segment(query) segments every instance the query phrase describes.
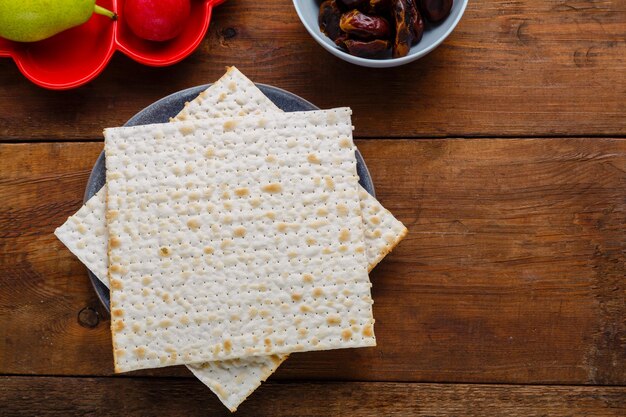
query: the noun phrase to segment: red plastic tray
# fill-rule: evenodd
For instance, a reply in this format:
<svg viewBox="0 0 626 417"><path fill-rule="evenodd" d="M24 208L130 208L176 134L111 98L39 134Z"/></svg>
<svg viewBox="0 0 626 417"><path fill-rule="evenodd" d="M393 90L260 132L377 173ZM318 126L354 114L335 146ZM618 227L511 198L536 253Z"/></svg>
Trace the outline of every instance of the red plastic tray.
<svg viewBox="0 0 626 417"><path fill-rule="evenodd" d="M104 69L115 51L119 50L138 62L152 66L167 66L178 62L190 54L200 43L207 31L213 8L226 0L192 0L191 15L183 32L175 39L165 42L153 42L143 40L135 36L124 22L123 10L124 0L98 0L96 4L118 13L118 20L113 22L107 17L94 14L88 22L42 41L33 43L17 43L0 38L0 57L12 57L20 70L27 78L36 84L46 88L59 90L75 88L92 80Z"/></svg>

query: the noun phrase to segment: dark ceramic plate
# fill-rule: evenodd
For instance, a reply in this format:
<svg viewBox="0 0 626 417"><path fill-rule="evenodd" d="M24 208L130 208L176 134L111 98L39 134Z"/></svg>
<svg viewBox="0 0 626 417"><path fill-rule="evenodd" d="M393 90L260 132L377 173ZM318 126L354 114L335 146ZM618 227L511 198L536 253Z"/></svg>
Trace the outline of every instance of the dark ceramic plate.
<svg viewBox="0 0 626 417"><path fill-rule="evenodd" d="M144 109L131 118L124 126L130 126L169 122L170 118L178 114L183 107L185 102L193 100L201 92L208 88L210 84L191 88L174 93L157 101ZM286 112L315 110L320 109L307 101L293 94L278 88L261 84L257 84L260 90L281 109ZM95 163L88 181L84 198L85 202L100 190L106 182L105 173L105 156L103 151ZM356 154L358 175L361 186L375 197L374 187L370 175L360 152L357 149ZM110 307L109 290L92 272L88 271L89 277L99 298L108 311Z"/></svg>

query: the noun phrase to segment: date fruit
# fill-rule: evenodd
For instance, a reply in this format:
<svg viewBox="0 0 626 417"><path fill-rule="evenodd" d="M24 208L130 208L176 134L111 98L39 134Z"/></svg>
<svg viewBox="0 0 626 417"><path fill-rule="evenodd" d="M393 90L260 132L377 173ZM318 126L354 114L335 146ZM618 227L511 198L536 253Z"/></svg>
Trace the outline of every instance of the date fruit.
<svg viewBox="0 0 626 417"><path fill-rule="evenodd" d="M336 0L325 0L320 6L320 11L318 19L318 22L321 32L334 41L342 34L339 24L342 13L337 4Z"/></svg>
<svg viewBox="0 0 626 417"><path fill-rule="evenodd" d="M397 58L406 56L409 52L412 41L412 37L410 13L409 13L407 0L394 0L392 11L395 22L396 31L395 32L395 36L392 48L392 57Z"/></svg>
<svg viewBox="0 0 626 417"><path fill-rule="evenodd" d="M390 42L385 40L379 39L368 41L364 41L353 39L347 39L342 42L342 46L352 55L365 58L380 58L387 54L390 46Z"/></svg>
<svg viewBox="0 0 626 417"><path fill-rule="evenodd" d="M454 0L316 0L321 2L318 20L320 30L340 48L350 54L366 58L400 58L408 55L412 47L422 40L426 27L425 22L439 22L449 16Z"/></svg>
<svg viewBox="0 0 626 417"><path fill-rule="evenodd" d="M407 0L407 4L409 9L409 13L411 22L412 44L413 45L417 44L422 38L424 30L424 22L416 4L416 0Z"/></svg>
<svg viewBox="0 0 626 417"><path fill-rule="evenodd" d="M376 16L369 16L357 10L350 10L352 11L342 14L340 21L340 29L349 35L366 40L380 38L385 38L389 36L390 32L389 24L384 18Z"/></svg>
<svg viewBox="0 0 626 417"><path fill-rule="evenodd" d="M450 13L453 4L453 0L419 0L419 8L424 16L427 20L434 23L439 22L446 18Z"/></svg>

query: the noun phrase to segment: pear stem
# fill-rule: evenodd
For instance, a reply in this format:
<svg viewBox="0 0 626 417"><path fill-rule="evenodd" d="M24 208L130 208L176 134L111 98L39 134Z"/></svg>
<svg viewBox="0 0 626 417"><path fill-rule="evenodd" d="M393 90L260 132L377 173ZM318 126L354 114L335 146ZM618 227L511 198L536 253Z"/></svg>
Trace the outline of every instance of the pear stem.
<svg viewBox="0 0 626 417"><path fill-rule="evenodd" d="M94 5L94 13L101 15L106 16L112 19L112 20L116 20L117 18L117 14L109 10L98 5Z"/></svg>

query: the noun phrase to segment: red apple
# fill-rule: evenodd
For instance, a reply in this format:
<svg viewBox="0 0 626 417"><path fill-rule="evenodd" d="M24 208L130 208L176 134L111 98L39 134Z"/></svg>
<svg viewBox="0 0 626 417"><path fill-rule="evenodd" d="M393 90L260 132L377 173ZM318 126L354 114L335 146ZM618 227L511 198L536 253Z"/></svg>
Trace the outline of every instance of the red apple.
<svg viewBox="0 0 626 417"><path fill-rule="evenodd" d="M157 41L165 41L176 37L181 33L188 18L189 18L191 5L189 0L125 0L124 14L119 17L126 22L135 35L146 40Z"/></svg>

